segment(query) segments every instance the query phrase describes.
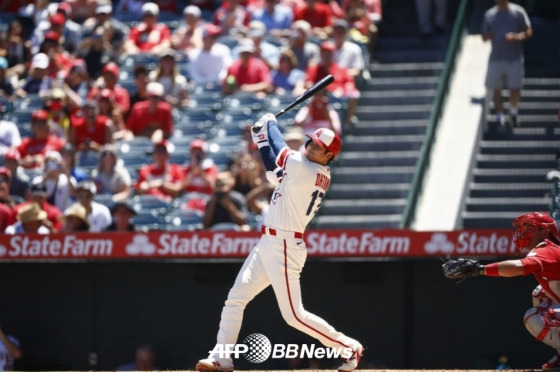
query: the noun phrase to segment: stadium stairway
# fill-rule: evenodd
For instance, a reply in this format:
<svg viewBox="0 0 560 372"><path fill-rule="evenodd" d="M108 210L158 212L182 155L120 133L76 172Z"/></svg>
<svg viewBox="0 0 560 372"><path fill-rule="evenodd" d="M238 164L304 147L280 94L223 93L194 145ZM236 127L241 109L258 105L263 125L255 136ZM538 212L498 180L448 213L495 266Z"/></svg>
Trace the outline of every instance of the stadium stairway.
<svg viewBox="0 0 560 372"><path fill-rule="evenodd" d="M548 211L551 207L551 181L545 177L551 169L558 169L557 158L560 148L560 131L557 113L560 106L560 74L556 53L559 43L556 39L560 31L560 22L556 21L551 22L540 19L532 19L534 37L525 45L526 71L519 110L521 127L510 130L506 128L488 128L484 133L481 140L479 150L475 155L472 179L469 185L462 215L463 227L468 228L481 228L485 227L510 228L513 219L521 214L533 211ZM494 117L490 108L486 120L491 121Z"/></svg>
<svg viewBox="0 0 560 372"><path fill-rule="evenodd" d="M479 151L476 155L472 179L462 215L464 227L472 228L492 226L510 228L512 219L520 214L532 211L546 211L550 209L550 199L551 181L546 178L547 171L557 168L557 156L560 144L560 131L557 114L560 97L560 79L531 77L524 80L523 99L519 106L521 126L510 131L504 128L486 131L481 141Z"/></svg>
<svg viewBox="0 0 560 372"><path fill-rule="evenodd" d="M378 44L371 58L369 69L372 78L362 87L357 112L358 124L344 136L343 150L333 169L333 180L319 215L313 220L318 228L398 228L400 224L428 122L433 101L438 85L452 23L450 19L448 30L441 35L435 35L427 40L421 38L418 31L414 0L395 0L383 3L383 17Z"/></svg>

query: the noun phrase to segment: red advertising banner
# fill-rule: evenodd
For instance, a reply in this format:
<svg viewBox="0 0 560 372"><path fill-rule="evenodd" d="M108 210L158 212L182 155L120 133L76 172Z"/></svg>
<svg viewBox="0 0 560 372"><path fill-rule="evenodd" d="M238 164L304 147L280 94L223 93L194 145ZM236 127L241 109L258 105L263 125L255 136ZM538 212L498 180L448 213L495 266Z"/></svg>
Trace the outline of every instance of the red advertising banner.
<svg viewBox="0 0 560 372"><path fill-rule="evenodd" d="M228 258L245 258L252 248L260 240L261 232L208 231L190 232L172 232L160 231L156 232L55 234L51 235L23 234L19 235L0 235L0 262L77 260L166 259ZM422 232L406 230L311 230L306 232L305 239L309 257L330 258L372 257L383 258L411 258L457 256L479 257L502 256L512 256L516 253L511 238L512 230L464 230L440 232Z"/></svg>

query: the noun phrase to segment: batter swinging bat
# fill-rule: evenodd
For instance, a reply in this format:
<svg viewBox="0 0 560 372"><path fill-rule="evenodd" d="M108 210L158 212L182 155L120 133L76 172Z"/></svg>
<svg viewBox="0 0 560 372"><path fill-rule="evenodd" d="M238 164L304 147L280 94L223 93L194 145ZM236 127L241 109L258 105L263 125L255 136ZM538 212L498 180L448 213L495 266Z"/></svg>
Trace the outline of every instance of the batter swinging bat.
<svg viewBox="0 0 560 372"><path fill-rule="evenodd" d="M293 101L275 115L276 119L282 115L289 110L299 104L311 97L332 83L334 79L332 75L328 75L322 79L307 90L299 96ZM253 125L252 129L254 133L258 133L263 124L263 123L259 121Z"/></svg>

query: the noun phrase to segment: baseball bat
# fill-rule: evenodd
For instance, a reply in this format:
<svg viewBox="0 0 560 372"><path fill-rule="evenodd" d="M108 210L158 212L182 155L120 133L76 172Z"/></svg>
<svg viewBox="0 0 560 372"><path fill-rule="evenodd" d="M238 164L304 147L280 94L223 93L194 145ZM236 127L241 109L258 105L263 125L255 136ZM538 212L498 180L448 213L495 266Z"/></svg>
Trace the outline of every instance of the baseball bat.
<svg viewBox="0 0 560 372"><path fill-rule="evenodd" d="M314 95L329 85L334 81L334 77L332 75L328 75L322 79L304 92L293 101L276 114L275 113L275 117L278 118L286 112ZM258 121L252 128L253 132L258 133L263 124L262 122Z"/></svg>

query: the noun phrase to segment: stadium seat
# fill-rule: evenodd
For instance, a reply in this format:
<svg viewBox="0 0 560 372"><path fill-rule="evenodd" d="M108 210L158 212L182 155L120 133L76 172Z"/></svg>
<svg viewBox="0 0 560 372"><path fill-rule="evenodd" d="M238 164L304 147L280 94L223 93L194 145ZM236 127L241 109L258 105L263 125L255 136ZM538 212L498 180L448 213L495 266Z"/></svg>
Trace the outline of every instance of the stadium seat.
<svg viewBox="0 0 560 372"><path fill-rule="evenodd" d="M223 101L223 109L227 111L231 109L234 110L245 109L249 108L253 111L260 111L263 107L265 103L265 99L259 97L252 93L238 92L233 94L225 97Z"/></svg>
<svg viewBox="0 0 560 372"><path fill-rule="evenodd" d="M172 231L182 230L191 231L202 229L202 225L203 213L198 210L175 210L167 215L166 220L166 229Z"/></svg>
<svg viewBox="0 0 560 372"><path fill-rule="evenodd" d="M164 216L159 215L155 213L149 212L144 213L139 213L132 218L132 223L138 228L143 231L147 231L162 230L165 226L165 220Z"/></svg>
<svg viewBox="0 0 560 372"><path fill-rule="evenodd" d="M137 213L141 214L150 213L156 215L162 215L168 212L171 205L170 202L160 197L153 195L135 195L132 199L132 203L133 207Z"/></svg>

